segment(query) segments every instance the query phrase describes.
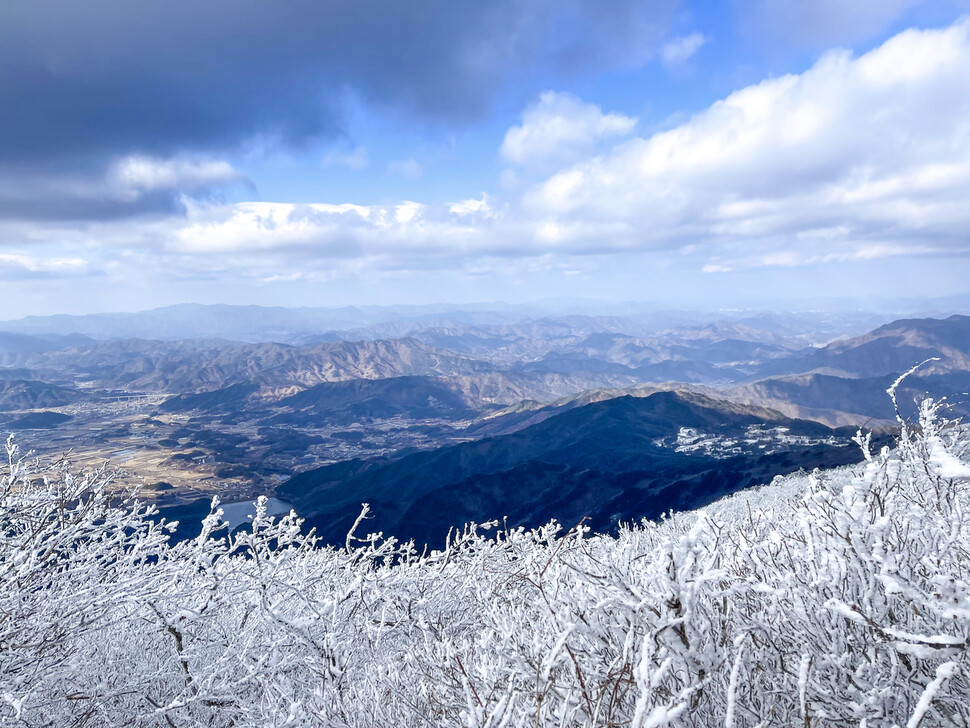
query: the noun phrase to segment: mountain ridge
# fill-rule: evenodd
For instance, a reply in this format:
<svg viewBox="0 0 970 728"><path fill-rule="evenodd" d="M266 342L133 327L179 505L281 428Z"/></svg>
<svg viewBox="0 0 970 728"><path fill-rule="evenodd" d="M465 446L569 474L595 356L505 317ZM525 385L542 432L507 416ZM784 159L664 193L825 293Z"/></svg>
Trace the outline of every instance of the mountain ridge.
<svg viewBox="0 0 970 728"><path fill-rule="evenodd" d="M656 514L649 498L667 505L699 502L724 487L744 487L760 478L846 458L847 448L819 444L837 437L848 443L854 430L834 430L818 423L789 419L776 412L694 394L659 392L643 398L624 396L593 403L563 412L517 432L392 458L348 461L301 473L277 488L278 497L291 501L327 539L346 532L364 501L370 503L376 516L368 528L437 543L443 537L442 524L460 527L464 518L476 521L499 512L498 506L513 507L510 515L524 519L555 517L565 521L587 515L595 528L609 528L619 519L638 519L641 512ZM681 452L664 440L676 440L685 428L708 432L725 441L766 426L787 428L786 437L802 437L812 444L769 452L739 452L725 457ZM517 493L536 507L531 512L516 514ZM482 510L470 514L468 497ZM593 510L580 514L575 509L585 506ZM557 504L564 507L560 513L549 510ZM572 493L567 499L556 495L560 491Z"/></svg>

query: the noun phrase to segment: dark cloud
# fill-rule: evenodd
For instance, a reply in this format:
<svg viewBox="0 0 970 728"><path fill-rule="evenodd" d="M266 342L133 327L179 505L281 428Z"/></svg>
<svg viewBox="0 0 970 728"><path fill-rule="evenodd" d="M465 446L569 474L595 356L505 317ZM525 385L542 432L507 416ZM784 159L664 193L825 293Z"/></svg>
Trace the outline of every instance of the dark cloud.
<svg viewBox="0 0 970 728"><path fill-rule="evenodd" d="M610 65L641 63L665 32L675 0L619 0L605 4L584 0L500 0L491 3L472 0L252 0L35 0L0 4L0 165L27 168L102 165L107 158L132 153L167 155L187 150L219 152L257 135L268 135L288 145L299 145L314 137L340 134L343 129L342 101L348 89L368 103L390 107L420 120L454 123L472 120L484 113L497 90L514 76L516 83L552 69L592 72Z"/></svg>
<svg viewBox="0 0 970 728"><path fill-rule="evenodd" d="M78 220L107 220L138 215L183 214L186 194L195 201L217 203L226 201L226 193L242 187L256 194L253 183L225 162L202 157L178 156L164 159L134 155L118 159L89 172L18 169L0 168L0 220Z"/></svg>
<svg viewBox="0 0 970 728"><path fill-rule="evenodd" d="M125 218L135 215L158 214L182 214L183 207L177 193L170 191L159 191L144 195L135 201L63 195L31 197L27 195L5 197L0 193L0 219L45 221L68 220L78 221L91 220L109 220Z"/></svg>

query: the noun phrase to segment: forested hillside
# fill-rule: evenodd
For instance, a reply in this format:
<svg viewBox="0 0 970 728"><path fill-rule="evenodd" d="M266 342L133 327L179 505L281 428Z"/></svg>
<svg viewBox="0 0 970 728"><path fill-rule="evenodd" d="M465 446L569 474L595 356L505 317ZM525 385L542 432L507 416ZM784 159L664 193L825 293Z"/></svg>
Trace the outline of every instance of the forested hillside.
<svg viewBox="0 0 970 728"><path fill-rule="evenodd" d="M867 438L858 438L866 460L858 466L786 478L693 512L622 528L617 537L593 536L581 525L567 531L554 523L532 531L491 524L469 527L441 550L422 554L384 534L368 534L367 508L342 547L319 547L294 515L275 521L258 512L250 531L226 537L216 502L199 538L175 544L135 496L121 503L108 495L106 471L77 477L61 469L35 470L9 444L10 462L0 483L0 723L23 726L462 726L484 728L539 726L970 726L970 470L970 436L925 401L918 426L904 427L896 448L871 453Z"/></svg>
<svg viewBox="0 0 970 728"><path fill-rule="evenodd" d="M567 410L517 432L385 459L351 459L299 474L277 488L275 493L296 508L328 543L341 543L365 500L373 505L373 528L437 548L443 545L450 528L500 515L512 526L539 527L553 518L571 526L583 519L594 532L615 532L618 523L657 518L667 511L697 508L730 493L794 471L858 462L862 456L852 444L853 428L831 429L819 423L786 418L773 411L682 392L659 392L646 397L616 397Z"/></svg>

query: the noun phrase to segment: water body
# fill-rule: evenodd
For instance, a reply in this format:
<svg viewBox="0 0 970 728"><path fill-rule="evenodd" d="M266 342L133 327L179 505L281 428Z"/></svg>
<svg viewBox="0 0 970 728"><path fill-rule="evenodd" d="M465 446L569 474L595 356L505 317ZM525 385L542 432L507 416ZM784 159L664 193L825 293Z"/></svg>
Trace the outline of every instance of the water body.
<svg viewBox="0 0 970 728"><path fill-rule="evenodd" d="M238 502L219 504L223 511L223 519L230 524L230 531L242 524L251 521L256 511L255 501L242 501ZM275 497L267 498L266 511L268 515L277 516L288 514L292 509L292 505Z"/></svg>

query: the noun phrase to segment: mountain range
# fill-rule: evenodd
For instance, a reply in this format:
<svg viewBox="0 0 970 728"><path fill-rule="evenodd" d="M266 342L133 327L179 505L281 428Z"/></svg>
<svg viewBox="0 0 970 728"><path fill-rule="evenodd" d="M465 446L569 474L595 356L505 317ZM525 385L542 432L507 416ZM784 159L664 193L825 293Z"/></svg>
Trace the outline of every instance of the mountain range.
<svg viewBox="0 0 970 728"><path fill-rule="evenodd" d="M623 317L570 315L515 323L412 327L412 335L403 338L346 340L315 344L243 343L220 339L92 339L76 331L38 336L19 333L0 333L0 407L31 408L58 406L106 391L175 393L174 409L226 410L229 403L251 410L271 406L311 415L326 410L326 386L303 396L304 391L329 383L409 377L406 397L399 382L386 392L394 402L380 409L384 416L407 415L430 397L466 418L531 399L544 404L592 390L631 391L646 384L680 383L719 390L723 396L742 402L767 404L791 415L839 424L888 419L893 413L881 395L891 378L924 359L937 358L909 383L911 389L940 396L966 390L964 372L970 371L970 318L904 319L883 325L859 336L805 347L795 334L798 326L781 318L751 317L737 321L692 322L660 333L645 334L643 321ZM305 403L317 395L325 397L315 408ZM909 403L909 391L900 400Z"/></svg>
<svg viewBox="0 0 970 728"><path fill-rule="evenodd" d="M569 527L584 519L596 531L612 530L619 522L659 517L667 511L695 508L726 494L795 470L849 463L862 459L859 449L851 443L854 428L833 429L814 422L789 419L774 411L681 392L658 392L646 397L622 396L570 409L514 433L396 457L345 461L296 475L276 490L279 497L293 503L326 540L340 544L366 501L374 517L363 527L440 547L450 528L504 514L509 526L536 526L555 518Z"/></svg>
<svg viewBox="0 0 970 728"><path fill-rule="evenodd" d="M328 533L339 533L365 498L374 500L379 526L417 538L439 539L434 514L447 514L450 523L504 513L521 523L588 516L597 528L609 528L619 519L697 504L719 489L741 487L793 468L829 464L856 451L841 446L858 425L881 428L895 423L895 412L885 389L914 364L933 358L897 390L901 413L910 416L920 396L946 397L957 414L965 413L970 381L970 316L902 319L829 341L833 331L854 332L869 316L735 314L721 319L672 313L652 316L570 314L523 319L514 310L488 311L423 311L407 320L378 321L331 342L329 332L291 334L291 343L234 341L227 338L95 338L71 328L77 319L58 319L61 330L0 334L0 427L27 431L43 452L79 445L94 458L117 453L141 459L155 480L185 484L156 494L160 505L182 507L227 479L236 492L270 492L283 480L281 495L292 500ZM775 446L745 429L757 425L806 434L809 419L818 430L787 443L783 451L724 449L727 439ZM202 308L131 318L129 324L211 311ZM252 311L255 322L286 320L287 313ZM717 417L716 432L689 423ZM216 319L250 312L216 309ZM380 330L408 335L371 339Z"/></svg>
<svg viewBox="0 0 970 728"><path fill-rule="evenodd" d="M839 312L816 311L787 313L752 311L729 311L717 312L668 310L642 304L619 304L577 299L539 301L526 304L497 303L285 308L281 307L181 304L146 311L79 315L30 316L16 320L0 321L0 332L41 337L80 335L100 340L133 338L169 340L192 339L225 339L254 343L272 341L305 345L338 341L400 338L430 329L518 326L532 327L535 321L564 321L570 330L579 321L599 321L588 333L600 330L617 330L639 336L724 320L735 320L765 331L775 331L781 335L804 338L805 342L863 332L892 319L892 315L847 310ZM532 329L527 338L548 338L548 332Z"/></svg>

